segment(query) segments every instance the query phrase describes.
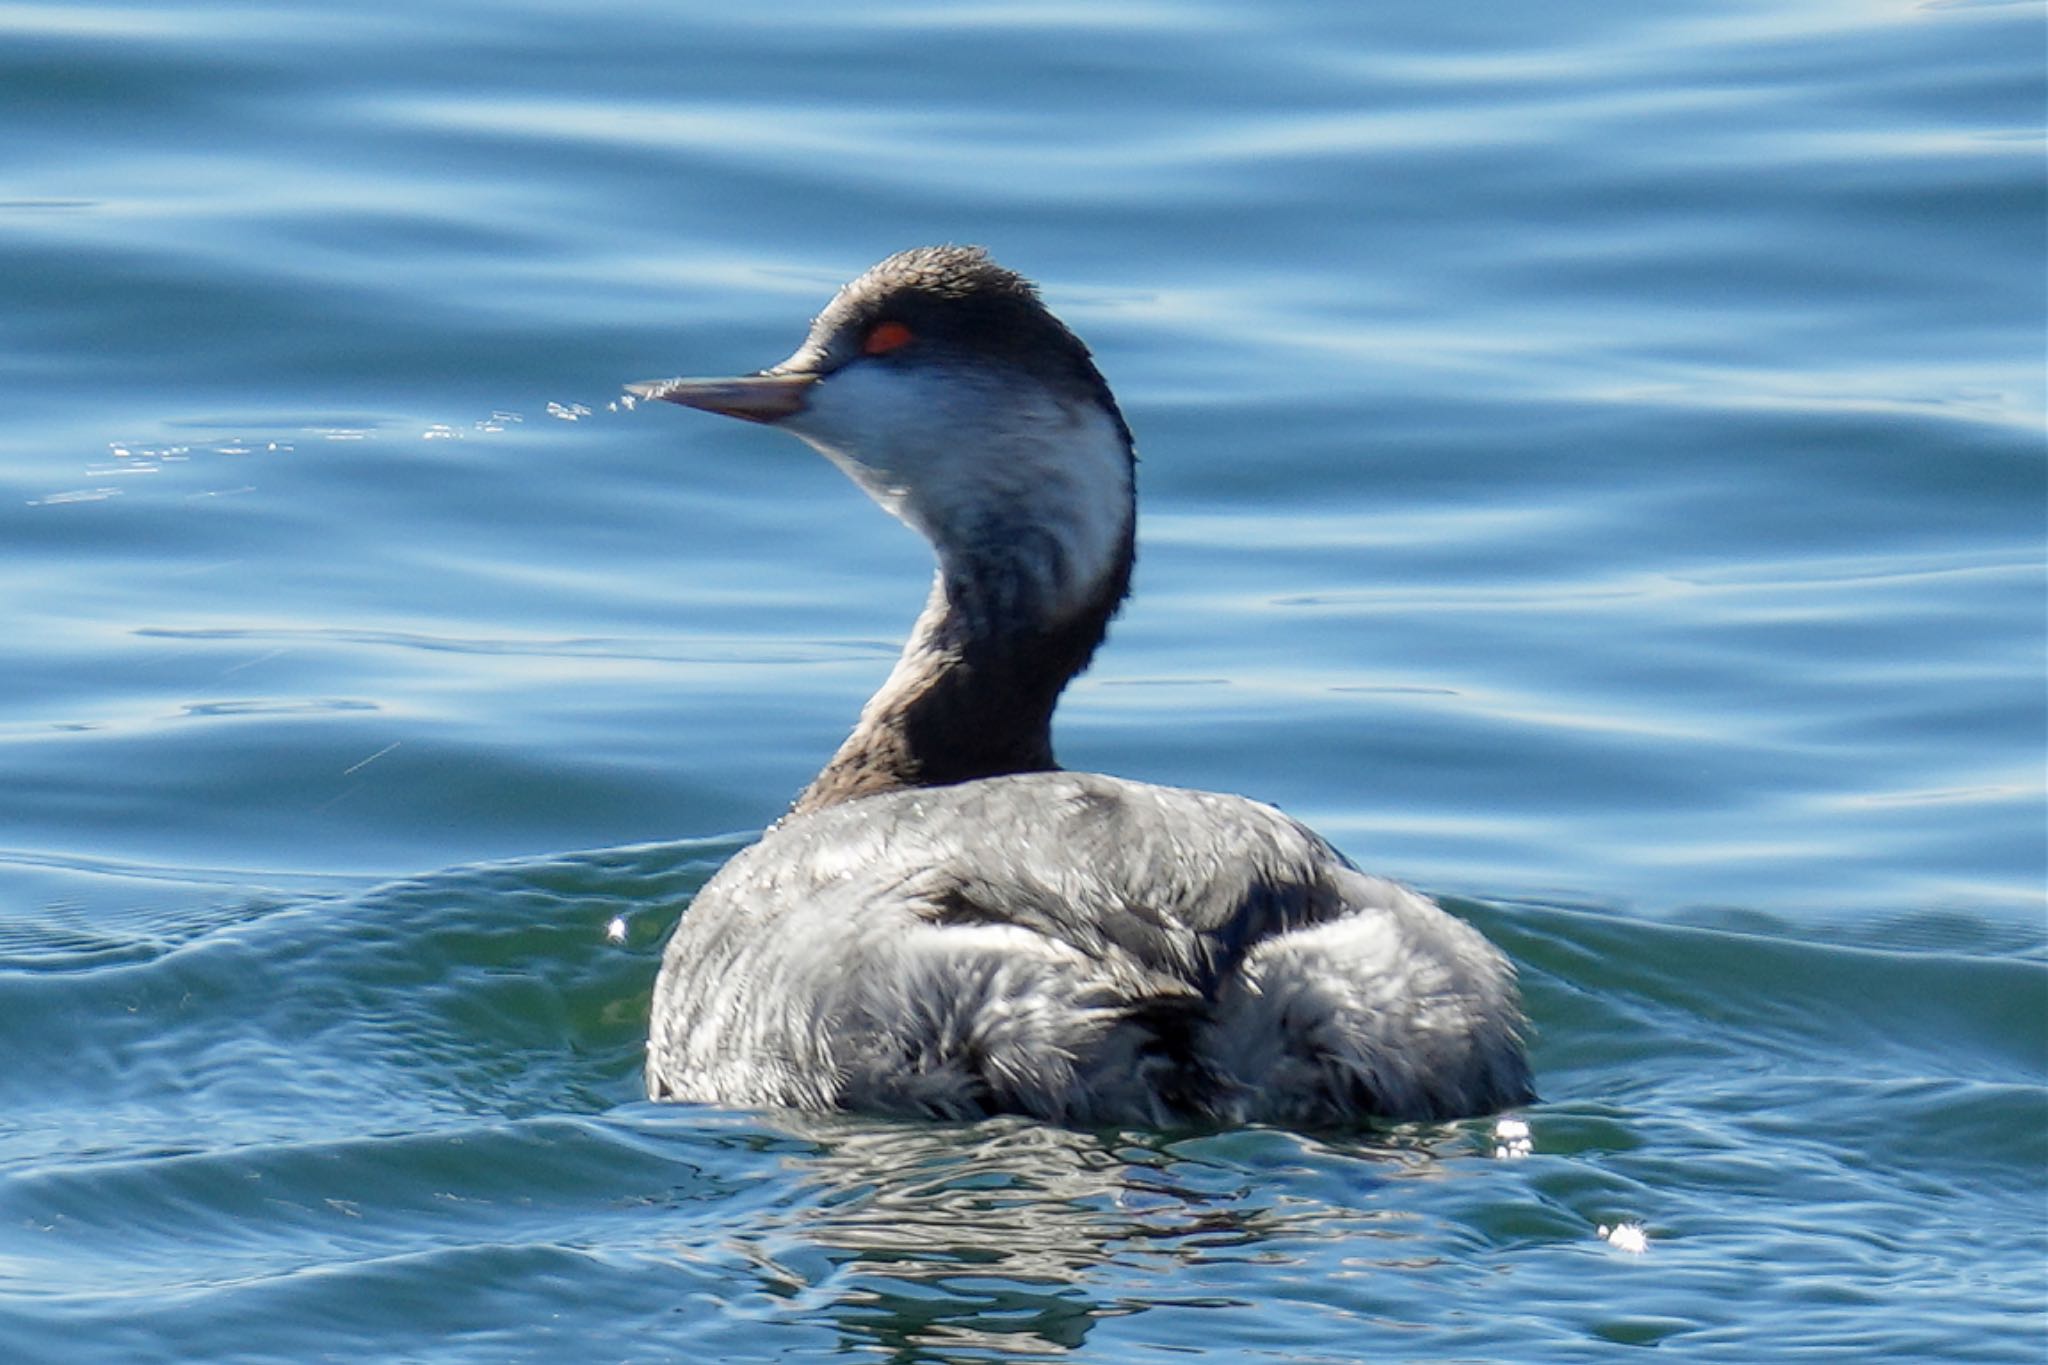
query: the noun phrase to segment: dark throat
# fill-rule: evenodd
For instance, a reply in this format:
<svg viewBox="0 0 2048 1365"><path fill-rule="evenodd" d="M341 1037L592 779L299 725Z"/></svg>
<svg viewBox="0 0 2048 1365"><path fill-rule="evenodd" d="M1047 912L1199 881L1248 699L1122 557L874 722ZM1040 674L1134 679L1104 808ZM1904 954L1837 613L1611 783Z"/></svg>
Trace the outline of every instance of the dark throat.
<svg viewBox="0 0 2048 1365"><path fill-rule="evenodd" d="M1054 769L1051 723L1059 695L1071 678L1086 668L1128 590L1134 552L1128 530L1116 561L1078 608L1050 621L1029 606L1029 595L999 571L940 577L895 669L864 709L858 727L792 806L793 816L870 794L903 788L943 786L993 776Z"/></svg>

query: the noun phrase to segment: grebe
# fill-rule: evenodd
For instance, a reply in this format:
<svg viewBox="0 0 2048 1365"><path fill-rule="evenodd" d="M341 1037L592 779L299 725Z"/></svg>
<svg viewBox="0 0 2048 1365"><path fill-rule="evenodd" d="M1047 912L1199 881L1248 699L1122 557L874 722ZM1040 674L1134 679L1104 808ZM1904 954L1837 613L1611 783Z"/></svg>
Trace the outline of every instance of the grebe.
<svg viewBox="0 0 2048 1365"><path fill-rule="evenodd" d="M737 1105L858 1110L960 1119L1011 1111L1071 1125L1345 1124L1478 1115L1533 1098L1512 967L1479 933L1415 892L1360 872L1321 838L1273 808L1240 798L1057 769L1049 728L1058 693L1088 663L1128 589L1134 554L1134 450L1131 433L1085 345L1043 306L1033 285L973 248L936 246L892 255L839 291L791 358L752 376L630 385L635 394L779 427L808 442L935 548L937 578L903 653L850 736L783 818L703 887L668 941L654 991L647 1068L650 1097Z"/></svg>

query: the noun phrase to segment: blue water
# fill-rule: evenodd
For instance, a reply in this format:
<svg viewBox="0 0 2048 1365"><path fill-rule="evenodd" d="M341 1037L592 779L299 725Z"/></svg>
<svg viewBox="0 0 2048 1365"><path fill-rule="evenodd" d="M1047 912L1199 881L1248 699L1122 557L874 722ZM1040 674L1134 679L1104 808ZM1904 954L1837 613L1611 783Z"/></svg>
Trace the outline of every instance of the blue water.
<svg viewBox="0 0 2048 1365"><path fill-rule="evenodd" d="M536 0L111 4L0 4L0 1189L0 1354L12 1360L1586 1360L1654 1346L1681 1360L2040 1360L2048 1330L2048 867L2043 14L2038 4L1684 0L1651 5L791 3L738 10ZM1068 1132L1020 1122L941 1126L644 1104L637 1071L659 942L697 885L778 813L845 732L924 594L925 551L793 441L692 413L615 408L623 380L747 369L782 357L835 284L894 248L941 240L986 242L1092 343L1140 438L1143 514L1137 595L1061 713L1068 765L1260 796L1312 822L1364 865L1440 894L1519 962L1537 1032L1527 1147L1482 1122L1368 1134Z"/></svg>

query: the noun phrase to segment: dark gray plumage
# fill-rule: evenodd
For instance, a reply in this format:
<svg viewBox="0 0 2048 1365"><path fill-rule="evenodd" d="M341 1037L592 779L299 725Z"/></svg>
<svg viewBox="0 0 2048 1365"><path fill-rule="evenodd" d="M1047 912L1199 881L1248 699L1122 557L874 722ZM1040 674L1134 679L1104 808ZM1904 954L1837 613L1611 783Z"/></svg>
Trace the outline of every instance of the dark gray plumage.
<svg viewBox="0 0 2048 1365"><path fill-rule="evenodd" d="M644 395L784 427L819 449L879 503L931 540L939 562L932 594L897 665L846 742L784 820L704 887L670 939L655 990L648 1061L650 1095L748 1105L867 1109L957 1118L1016 1111L1071 1123L1337 1123L1478 1114L1531 1098L1512 968L1481 936L1421 896L1358 871L1319 838L1275 810L1240 798L1054 771L1049 722L1060 689L1089 661L1129 583L1134 531L1131 433L1084 345L1042 306L1033 287L972 248L925 248L883 261L840 292L789 361L742 380L671 380L634 387Z"/></svg>
<svg viewBox="0 0 2048 1365"><path fill-rule="evenodd" d="M1325 1125L1375 1118L1444 1118L1484 1112L1529 1098L1510 977L1501 958L1476 932L1400 886L1359 873L1316 836L1271 808L1230 796L1148 786L1090 774L1039 773L871 796L790 820L732 861L688 909L661 967L648 1061L652 1095L755 1105L886 1110L955 1118L1016 1111L1072 1123L1266 1122Z"/></svg>

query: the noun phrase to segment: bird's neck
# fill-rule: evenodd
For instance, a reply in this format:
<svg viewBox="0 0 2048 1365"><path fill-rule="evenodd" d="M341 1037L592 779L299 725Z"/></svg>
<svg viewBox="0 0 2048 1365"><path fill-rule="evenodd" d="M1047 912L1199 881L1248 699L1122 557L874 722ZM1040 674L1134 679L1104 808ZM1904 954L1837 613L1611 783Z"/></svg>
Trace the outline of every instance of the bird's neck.
<svg viewBox="0 0 2048 1365"><path fill-rule="evenodd" d="M941 786L987 777L1055 768L1050 725L1059 694L1070 680L1087 666L1128 589L1134 554L1132 517L1128 511L1105 559L1077 578L1076 566L1060 558L1060 546L1025 533L984 537L985 550L944 556L929 599L896 666L865 708L854 732L796 801L794 815L873 793L909 787Z"/></svg>

